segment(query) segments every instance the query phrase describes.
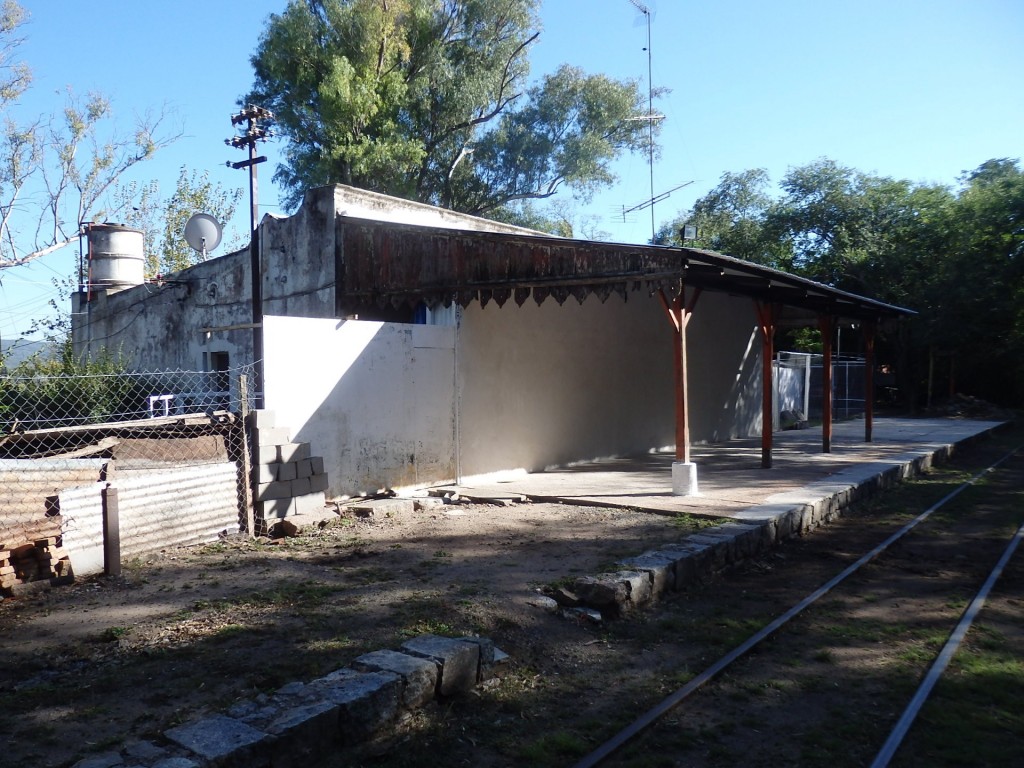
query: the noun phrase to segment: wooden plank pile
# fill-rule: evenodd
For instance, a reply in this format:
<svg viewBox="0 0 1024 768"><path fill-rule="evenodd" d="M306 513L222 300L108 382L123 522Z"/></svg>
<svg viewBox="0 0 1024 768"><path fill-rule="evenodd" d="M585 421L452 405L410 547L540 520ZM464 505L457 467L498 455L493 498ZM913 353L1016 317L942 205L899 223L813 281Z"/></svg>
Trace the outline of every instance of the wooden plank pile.
<svg viewBox="0 0 1024 768"><path fill-rule="evenodd" d="M60 530L61 520L59 516L51 516L30 526L20 526L16 529L0 529L0 592L8 596L17 590L19 585L35 582L72 577L72 571L69 555L62 545Z"/></svg>

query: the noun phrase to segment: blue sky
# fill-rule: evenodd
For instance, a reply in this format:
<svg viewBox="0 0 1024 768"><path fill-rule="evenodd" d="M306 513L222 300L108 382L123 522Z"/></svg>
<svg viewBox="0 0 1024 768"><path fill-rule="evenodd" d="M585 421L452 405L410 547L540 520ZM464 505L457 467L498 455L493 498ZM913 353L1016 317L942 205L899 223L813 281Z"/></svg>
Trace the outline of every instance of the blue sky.
<svg viewBox="0 0 1024 768"><path fill-rule="evenodd" d="M1024 156L1024 3L1016 0L745 0L645 0L654 12L651 26L653 83L672 92L655 103L655 112L665 115L662 156L654 171L654 194L691 182L654 208L659 225L715 186L723 173L765 167L776 182L789 168L827 157L859 170L921 182L955 183L959 174L991 158ZM251 83L249 60L268 14L282 10L286 0L175 0L20 0L32 16L20 57L34 69L35 84L16 112L24 118L59 110L66 85L81 94L96 89L110 97L122 129L129 130L135 115L164 105L176 111L186 136L132 173L139 182L158 179L165 194L171 192L182 164L230 187L245 187L245 174L223 165L244 155L222 143L233 132L228 118ZM530 57L536 78L566 63L619 78L637 78L647 85L647 26L629 0L542 0L543 32ZM585 203L576 203L576 213L619 242L643 242L650 237L650 211L642 210L622 221L621 210L651 198L647 158L632 156L615 165L620 183ZM73 272L78 248L69 248L25 267L0 272L0 336L8 338L26 330L32 318L48 312L52 277ZM260 167L261 212L282 213L269 178L281 148L271 142L260 149L272 161ZM243 232L245 204L227 234Z"/></svg>

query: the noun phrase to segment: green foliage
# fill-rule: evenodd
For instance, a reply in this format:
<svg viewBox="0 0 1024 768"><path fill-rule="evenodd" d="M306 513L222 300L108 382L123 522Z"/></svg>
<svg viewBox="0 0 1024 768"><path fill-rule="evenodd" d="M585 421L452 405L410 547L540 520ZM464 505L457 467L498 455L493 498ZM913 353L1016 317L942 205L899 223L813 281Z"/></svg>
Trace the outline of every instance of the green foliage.
<svg viewBox="0 0 1024 768"><path fill-rule="evenodd" d="M105 352L93 358L76 358L73 352L71 342L67 339L53 356L36 355L15 367L9 374L0 376L0 432L12 432L96 423L142 417L148 413L146 397L151 393L151 383L141 377L126 375L126 365L120 356Z"/></svg>
<svg viewBox="0 0 1024 768"><path fill-rule="evenodd" d="M308 187L340 182L471 213L515 217L503 208L518 201L548 198L564 186L584 197L612 181L610 163L623 152L646 150L649 141L645 122L625 120L647 110L637 82L620 82L564 66L527 91L528 47L537 38L536 0L394 0L386 4L371 0L292 0L281 15L272 15L253 58L255 85L246 99L274 111L280 133L287 137L286 161L275 174L293 206Z"/></svg>
<svg viewBox="0 0 1024 768"><path fill-rule="evenodd" d="M210 181L208 172L199 173L182 165L174 193L166 200L161 199L158 182L154 181L142 186L133 184L121 189L121 195L134 203L125 223L144 231L146 259L145 270L148 277L176 272L203 261L203 256L191 248L184 239L185 224L192 215L200 212L209 214L222 223L232 218L243 193L241 188L227 190L219 183L215 184ZM222 243L221 248L231 248Z"/></svg>
<svg viewBox="0 0 1024 768"><path fill-rule="evenodd" d="M890 356L905 390L924 389L929 359L955 360L955 389L999 403L1019 405L1024 399L1024 175L1017 160L992 159L961 178L960 189L866 174L825 158L801 167L791 168L779 183L780 193L776 198L768 193L769 178L762 169L723 175L720 184L659 231L655 242L680 245L678 230L684 222L698 225L699 235L696 245L793 272L830 285L918 311L897 335L884 327L879 340L881 359ZM815 343L811 335L795 340L798 348Z"/></svg>

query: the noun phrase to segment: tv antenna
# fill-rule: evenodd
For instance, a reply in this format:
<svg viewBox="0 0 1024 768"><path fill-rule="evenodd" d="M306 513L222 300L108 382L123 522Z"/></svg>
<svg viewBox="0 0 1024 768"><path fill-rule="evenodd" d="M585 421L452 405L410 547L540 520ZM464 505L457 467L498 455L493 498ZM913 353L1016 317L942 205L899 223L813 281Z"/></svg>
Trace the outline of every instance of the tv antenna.
<svg viewBox="0 0 1024 768"><path fill-rule="evenodd" d="M212 214L198 213L190 217L184 226L184 238L191 248L201 254L203 260L205 261L208 253L216 249L221 241L223 230L222 226Z"/></svg>
<svg viewBox="0 0 1024 768"><path fill-rule="evenodd" d="M648 124L648 154L650 182L650 197L648 201L640 206L634 206L631 210L636 210L649 205L651 209L651 241L655 239L656 229L654 204L668 195L667 193L656 198L654 191L654 155L653 132L655 122L665 117L661 115L655 115L653 111L652 47L651 42L651 24L653 12L651 8L639 0L628 0L645 17L647 30L647 44L646 49L648 61L648 111L646 115L636 117L632 120L645 120ZM629 212L624 209L623 214Z"/></svg>

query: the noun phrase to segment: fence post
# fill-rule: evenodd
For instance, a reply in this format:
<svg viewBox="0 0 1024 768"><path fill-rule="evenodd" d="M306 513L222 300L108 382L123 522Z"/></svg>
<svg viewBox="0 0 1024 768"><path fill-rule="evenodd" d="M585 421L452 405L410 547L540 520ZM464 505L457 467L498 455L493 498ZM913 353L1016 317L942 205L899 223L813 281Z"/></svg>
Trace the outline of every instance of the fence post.
<svg viewBox="0 0 1024 768"><path fill-rule="evenodd" d="M103 535L104 573L108 576L121 576L120 540L118 495L117 488L109 485L101 490Z"/></svg>
<svg viewBox="0 0 1024 768"><path fill-rule="evenodd" d="M242 467L242 484L243 501L245 508L247 531L251 539L256 537L255 524L255 514L252 496L252 467L250 458L248 434L249 404L249 392L248 377L242 373L239 377L239 392L241 419L241 444L240 448Z"/></svg>

